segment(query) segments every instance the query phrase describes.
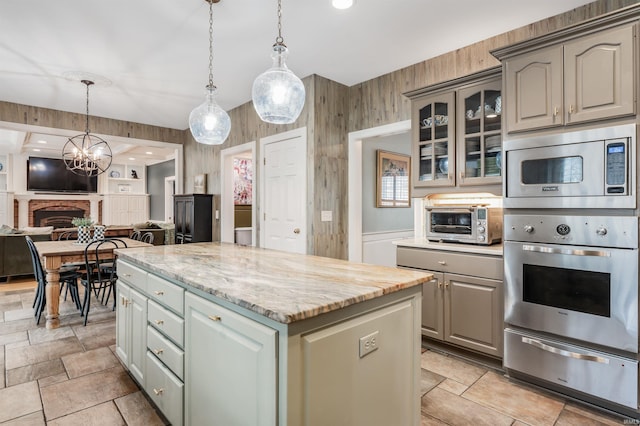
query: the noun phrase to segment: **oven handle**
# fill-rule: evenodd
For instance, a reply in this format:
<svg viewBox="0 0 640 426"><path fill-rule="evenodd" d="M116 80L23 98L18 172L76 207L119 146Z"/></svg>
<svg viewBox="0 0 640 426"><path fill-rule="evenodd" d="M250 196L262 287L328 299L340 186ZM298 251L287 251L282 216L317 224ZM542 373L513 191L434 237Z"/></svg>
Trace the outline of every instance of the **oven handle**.
<svg viewBox="0 0 640 426"><path fill-rule="evenodd" d="M609 359L594 355L582 354L561 349L545 344L538 340L525 337L522 337L522 342L533 346L545 351L565 357L588 361L596 362L604 364L609 364Z"/></svg>
<svg viewBox="0 0 640 426"><path fill-rule="evenodd" d="M523 245L521 250L526 251L543 253L554 254L560 254L582 256L610 257L611 257L611 252L607 251L591 250L577 250L558 248L541 246L527 245Z"/></svg>

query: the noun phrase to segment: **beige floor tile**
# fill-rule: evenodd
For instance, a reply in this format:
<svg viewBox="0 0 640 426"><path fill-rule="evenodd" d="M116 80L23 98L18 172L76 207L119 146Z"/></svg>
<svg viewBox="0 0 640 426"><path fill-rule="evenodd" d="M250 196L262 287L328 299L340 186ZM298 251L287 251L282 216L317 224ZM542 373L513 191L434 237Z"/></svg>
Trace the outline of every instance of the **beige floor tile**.
<svg viewBox="0 0 640 426"><path fill-rule="evenodd" d="M63 326L56 329L47 329L44 327L35 328L28 331L29 340L32 345L61 339L69 337L74 337L73 330L68 326Z"/></svg>
<svg viewBox="0 0 640 426"><path fill-rule="evenodd" d="M5 349L10 349L24 347L29 346L30 344L28 340L21 340L23 341L11 342L13 343L8 343L5 345Z"/></svg>
<svg viewBox="0 0 640 426"><path fill-rule="evenodd" d="M35 327L36 327L35 319L33 318L0 323L0 335L5 335L22 331L26 331ZM42 317L40 323L41 326L44 326L44 317Z"/></svg>
<svg viewBox="0 0 640 426"><path fill-rule="evenodd" d="M10 294L0 293L0 309L3 310L7 310L6 304L7 305L9 305L17 303L21 303L22 299L22 294L29 294L27 293L22 293L18 292ZM0 284L1 287L3 285L1 284ZM30 294L34 294L33 292Z"/></svg>
<svg viewBox="0 0 640 426"><path fill-rule="evenodd" d="M18 332L6 334L4 335L0 335L0 345L2 345L23 341L28 341L28 335L26 331L18 331Z"/></svg>
<svg viewBox="0 0 640 426"><path fill-rule="evenodd" d="M78 411L130 394L139 390L137 386L124 370L119 366L114 368L91 374L41 388L42 401L46 418L53 419Z"/></svg>
<svg viewBox="0 0 640 426"><path fill-rule="evenodd" d="M80 342L86 350L89 350L101 347L106 347L115 344L115 321L111 320L109 321L105 321L92 323L88 323L86 327L82 326L74 326L73 329ZM108 316L114 318L115 317L113 312L109 311ZM93 317L90 313L90 322Z"/></svg>
<svg viewBox="0 0 640 426"><path fill-rule="evenodd" d="M534 425L553 425L563 408L564 401L544 395L524 386L513 383L504 377L493 372L488 372L464 393L463 397L499 411L524 422Z"/></svg>
<svg viewBox="0 0 640 426"><path fill-rule="evenodd" d="M33 381L0 390L0 422L15 419L35 412L42 411L42 406L37 382Z"/></svg>
<svg viewBox="0 0 640 426"><path fill-rule="evenodd" d="M456 395L462 395L469 387L452 379L447 379L438 385L439 389L440 388Z"/></svg>
<svg viewBox="0 0 640 426"><path fill-rule="evenodd" d="M5 358L4 353L5 355L5 350L4 346L0 346L0 370L3 374L0 374L0 389L4 388L6 385L5 378L6 374L4 374L6 370L5 365Z"/></svg>
<svg viewBox="0 0 640 426"><path fill-rule="evenodd" d="M32 307L26 308L22 308L22 304L20 304L20 308L12 310L4 311L4 318L5 322L18 320L25 319L34 319L34 311Z"/></svg>
<svg viewBox="0 0 640 426"><path fill-rule="evenodd" d="M43 413L43 411L40 411L30 414L24 416L7 422L1 423L4 426L45 426L46 424Z"/></svg>
<svg viewBox="0 0 640 426"><path fill-rule="evenodd" d="M421 410L424 415L430 416L451 425L462 426L509 426L513 422L512 418L493 410L436 387L425 395L422 398Z"/></svg>
<svg viewBox="0 0 640 426"><path fill-rule="evenodd" d="M421 389L420 394L423 395L429 391L436 386L446 378L428 370L421 369Z"/></svg>
<svg viewBox="0 0 640 426"><path fill-rule="evenodd" d="M436 426L447 425L447 424L441 421L430 416L424 415L422 415L421 422L421 426Z"/></svg>
<svg viewBox="0 0 640 426"><path fill-rule="evenodd" d="M6 348L6 357L5 361L7 370L22 367L30 364L34 364L58 358L69 354L83 351L83 348L75 337L64 338L64 339L32 345L24 347L10 348Z"/></svg>
<svg viewBox="0 0 640 426"><path fill-rule="evenodd" d="M120 414L112 401L110 401L80 411L69 415L52 420L47 423L48 426L94 426L102 425L117 426L126 425Z"/></svg>
<svg viewBox="0 0 640 426"><path fill-rule="evenodd" d="M619 425L624 423L625 417L616 417L611 414L602 412L573 403L567 403L564 408L557 423L558 426L571 424L566 422L566 419L576 415L578 419L584 419L584 423L580 424L591 425L589 424L600 425ZM590 421L596 423L589 423ZM640 423L639 421L634 424Z"/></svg>
<svg viewBox="0 0 640 426"><path fill-rule="evenodd" d="M164 423L142 393L139 391L117 399L114 401L124 419L128 426L162 426Z"/></svg>
<svg viewBox="0 0 640 426"><path fill-rule="evenodd" d="M55 359L35 364L32 364L6 371L6 378L7 386L13 386L22 383L38 380L47 377L60 374L65 372L61 359L57 358Z"/></svg>
<svg viewBox="0 0 640 426"><path fill-rule="evenodd" d="M69 380L68 379L66 372L58 374L43 378L39 380L38 381L39 387L42 388L47 386L65 381Z"/></svg>
<svg viewBox="0 0 640 426"><path fill-rule="evenodd" d="M120 365L120 364L112 352L107 347L103 347L92 350L73 354L62 357L62 361L70 379L96 372L109 369Z"/></svg>
<svg viewBox="0 0 640 426"><path fill-rule="evenodd" d="M425 352L421 356L421 367L445 377L450 378L460 383L470 386L484 374L489 370L462 361L454 357L444 355L430 350Z"/></svg>

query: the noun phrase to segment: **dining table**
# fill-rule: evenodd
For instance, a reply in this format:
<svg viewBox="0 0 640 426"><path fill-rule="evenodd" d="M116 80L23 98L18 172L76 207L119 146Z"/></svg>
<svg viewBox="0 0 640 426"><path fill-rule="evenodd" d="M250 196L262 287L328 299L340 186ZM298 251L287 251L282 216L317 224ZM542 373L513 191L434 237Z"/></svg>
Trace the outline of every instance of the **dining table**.
<svg viewBox="0 0 640 426"><path fill-rule="evenodd" d="M88 244L80 244L75 240L62 240L60 241L38 241L34 243L41 259L46 273L46 286L45 290L46 298L46 329L55 329L59 327L60 323L59 319L60 269L64 264L68 263L85 262L85 249ZM117 238L125 243L128 248L152 247L154 245L129 238ZM107 244L99 250L99 254L112 254L115 246Z"/></svg>

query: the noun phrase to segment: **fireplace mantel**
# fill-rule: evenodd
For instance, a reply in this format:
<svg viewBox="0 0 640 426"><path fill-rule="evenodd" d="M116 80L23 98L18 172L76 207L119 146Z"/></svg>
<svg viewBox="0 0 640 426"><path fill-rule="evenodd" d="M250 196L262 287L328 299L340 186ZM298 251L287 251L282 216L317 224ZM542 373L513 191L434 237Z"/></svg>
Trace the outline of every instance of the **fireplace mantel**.
<svg viewBox="0 0 640 426"><path fill-rule="evenodd" d="M21 228L33 225L29 223L29 219L31 216L29 210L29 202L33 200L50 201L89 201L90 205L90 216L96 220L101 217L100 207L100 203L103 199L103 195L99 194L77 194L55 193L23 193L19 194L14 194L14 200L18 201L18 227Z"/></svg>

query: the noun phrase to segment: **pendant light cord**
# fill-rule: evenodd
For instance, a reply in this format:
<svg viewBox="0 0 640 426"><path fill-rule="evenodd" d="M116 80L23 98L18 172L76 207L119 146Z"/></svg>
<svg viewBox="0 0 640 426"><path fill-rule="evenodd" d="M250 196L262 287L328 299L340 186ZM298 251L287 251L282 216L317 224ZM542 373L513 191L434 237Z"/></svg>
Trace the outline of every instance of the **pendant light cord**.
<svg viewBox="0 0 640 426"><path fill-rule="evenodd" d="M89 80L82 80L81 82L86 85L86 125L85 130L88 135L90 133L89 124L89 87L94 84L94 82Z"/></svg>
<svg viewBox="0 0 640 426"><path fill-rule="evenodd" d="M209 77L208 88L215 88L213 81L213 0L206 0L209 4Z"/></svg>
<svg viewBox="0 0 640 426"><path fill-rule="evenodd" d="M282 17L282 13L281 0L278 0L277 14L278 22L278 36L276 37L276 41L275 46L286 46L284 45L284 41L282 35L282 22L281 24Z"/></svg>

